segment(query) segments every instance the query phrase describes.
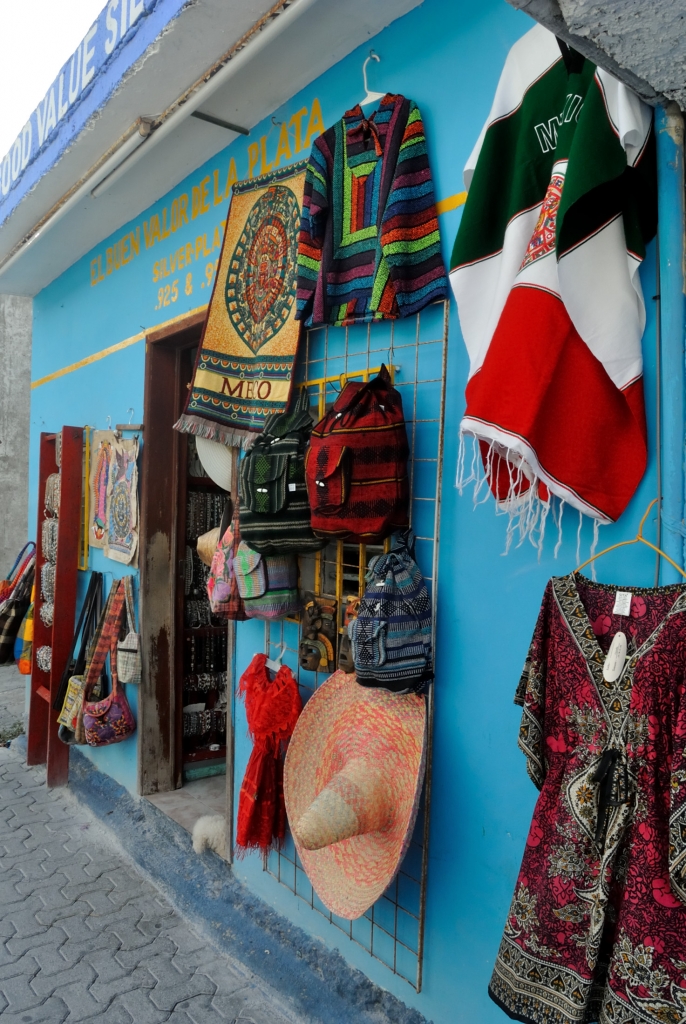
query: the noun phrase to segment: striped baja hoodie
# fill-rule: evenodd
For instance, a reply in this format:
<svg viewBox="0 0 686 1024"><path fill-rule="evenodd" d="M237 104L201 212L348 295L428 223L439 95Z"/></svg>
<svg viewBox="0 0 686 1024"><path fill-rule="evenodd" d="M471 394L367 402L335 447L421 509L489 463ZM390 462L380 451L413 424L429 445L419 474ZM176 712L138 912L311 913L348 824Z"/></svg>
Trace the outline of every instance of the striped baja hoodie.
<svg viewBox="0 0 686 1024"><path fill-rule="evenodd" d="M320 324L344 325L411 316L433 301L447 297L448 283L442 256L432 180L423 125L418 106L401 95L386 94L375 111L366 116L359 105L345 113L344 118L315 140L307 168L299 242L296 317L309 326Z"/></svg>

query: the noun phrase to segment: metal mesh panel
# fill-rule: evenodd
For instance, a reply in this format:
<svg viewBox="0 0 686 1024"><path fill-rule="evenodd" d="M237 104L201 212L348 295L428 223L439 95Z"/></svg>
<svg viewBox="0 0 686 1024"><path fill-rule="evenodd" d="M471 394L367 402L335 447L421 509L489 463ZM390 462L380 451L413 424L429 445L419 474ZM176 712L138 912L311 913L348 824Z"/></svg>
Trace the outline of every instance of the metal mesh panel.
<svg viewBox="0 0 686 1024"><path fill-rule="evenodd" d="M369 380L385 362L401 395L410 447L410 518L417 540L415 556L426 581L433 607L434 651L436 622L436 600L448 325L448 303L436 303L409 319L342 328L313 328L306 333L303 358L298 368L296 384L308 386L313 418L317 421L336 399L347 379ZM413 838L395 879L385 893L363 917L351 922L333 915L319 900L303 869L289 834L283 850L270 852L264 866L276 879L396 974L408 981L417 991L421 990L424 916L427 875L433 709L433 686L427 694L428 728L427 775ZM362 594L367 561L384 548L339 542L331 542L321 553L300 558L300 588L336 598L339 634L342 630L346 596ZM327 673L305 671L298 666L299 622L288 620L266 624L266 652L273 658L283 651L283 661L293 670L305 700L326 679Z"/></svg>

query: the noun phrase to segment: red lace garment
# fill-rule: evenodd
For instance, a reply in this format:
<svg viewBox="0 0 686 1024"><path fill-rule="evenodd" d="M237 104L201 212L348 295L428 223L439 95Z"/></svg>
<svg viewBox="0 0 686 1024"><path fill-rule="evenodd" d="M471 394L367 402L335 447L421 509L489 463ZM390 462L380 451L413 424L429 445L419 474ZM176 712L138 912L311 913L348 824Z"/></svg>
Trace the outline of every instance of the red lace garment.
<svg viewBox="0 0 686 1024"><path fill-rule="evenodd" d="M529 774L540 790L513 899L489 989L490 995L512 1019L538 1024L643 1024L686 1024L686 700L684 693L686 654L686 586L632 590L630 616L613 615L617 589L572 575L549 581L516 699L523 707L519 744L527 757ZM621 629L630 641L625 667L614 684L603 680L603 666L612 638Z"/></svg>
<svg viewBox="0 0 686 1024"><path fill-rule="evenodd" d="M240 856L252 848L265 852L273 846L280 846L285 838L287 823L283 791L283 746L290 738L302 708L302 702L296 680L288 666L282 666L272 680L266 666L267 655L257 653L240 679L239 692L245 699L247 723L253 746L240 791L235 852Z"/></svg>

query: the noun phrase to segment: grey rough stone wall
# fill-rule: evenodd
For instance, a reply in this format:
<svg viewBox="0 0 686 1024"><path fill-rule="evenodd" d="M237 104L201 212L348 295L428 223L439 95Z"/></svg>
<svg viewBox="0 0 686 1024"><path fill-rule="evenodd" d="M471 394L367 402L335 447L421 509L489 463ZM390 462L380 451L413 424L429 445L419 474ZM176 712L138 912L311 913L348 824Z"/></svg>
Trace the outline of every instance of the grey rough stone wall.
<svg viewBox="0 0 686 1024"><path fill-rule="evenodd" d="M4 577L9 570L17 553L28 536L28 477L32 320L32 299L21 296L0 295L0 578Z"/></svg>
<svg viewBox="0 0 686 1024"><path fill-rule="evenodd" d="M669 99L677 102L682 110L686 109L686 0L652 0L651 4L642 0L507 0L511 5L524 11L550 29L587 57L615 75L653 105Z"/></svg>

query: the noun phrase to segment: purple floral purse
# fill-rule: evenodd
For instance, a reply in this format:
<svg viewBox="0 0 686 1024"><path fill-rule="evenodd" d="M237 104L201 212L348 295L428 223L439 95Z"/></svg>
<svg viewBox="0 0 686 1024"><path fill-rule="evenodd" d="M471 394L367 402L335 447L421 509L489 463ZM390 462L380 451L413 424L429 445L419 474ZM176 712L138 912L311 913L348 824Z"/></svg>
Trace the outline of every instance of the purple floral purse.
<svg viewBox="0 0 686 1024"><path fill-rule="evenodd" d="M86 741L91 746L103 746L123 741L136 731L136 722L123 690L119 683L117 671L117 645L124 607L124 584L116 580L113 586L117 588L113 595L87 676L82 712ZM86 700L92 686L100 676L108 651L110 655L112 684L109 696L97 702Z"/></svg>

